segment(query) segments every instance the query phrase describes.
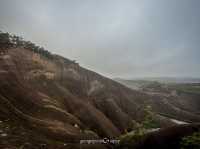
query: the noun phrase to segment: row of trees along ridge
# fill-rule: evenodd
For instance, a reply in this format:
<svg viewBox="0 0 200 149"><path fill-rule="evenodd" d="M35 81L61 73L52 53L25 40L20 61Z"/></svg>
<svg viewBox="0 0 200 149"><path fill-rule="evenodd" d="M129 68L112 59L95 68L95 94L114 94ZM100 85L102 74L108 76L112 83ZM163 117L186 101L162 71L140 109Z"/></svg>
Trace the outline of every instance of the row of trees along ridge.
<svg viewBox="0 0 200 149"><path fill-rule="evenodd" d="M15 35L11 35L11 34L0 31L0 54L4 54L8 52L8 49L13 48L24 48L30 50L34 52L42 55L50 59L54 58L53 57L53 56L50 52L46 50L42 47L38 46L33 43L32 42L23 40L23 38Z"/></svg>

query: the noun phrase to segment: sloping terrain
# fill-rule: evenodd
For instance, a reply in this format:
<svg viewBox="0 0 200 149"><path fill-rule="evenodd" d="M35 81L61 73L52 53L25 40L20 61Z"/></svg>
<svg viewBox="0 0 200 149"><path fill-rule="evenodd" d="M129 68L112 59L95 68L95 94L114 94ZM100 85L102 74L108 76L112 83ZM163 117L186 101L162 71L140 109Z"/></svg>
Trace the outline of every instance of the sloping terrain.
<svg viewBox="0 0 200 149"><path fill-rule="evenodd" d="M25 137L30 141L31 136L42 136L32 142L33 144L41 141L46 142L45 136L51 140L72 143L79 143L79 139L94 139L106 137L115 138L126 132L130 127L134 121L139 122L143 120L144 116L144 109L147 105L151 105L155 114L155 120L159 123L160 127L167 127L175 124L171 120L170 122L169 117L190 122L200 122L200 116L191 110L182 109L169 101L170 97L169 98L162 95L149 94L145 92L136 91L122 85L108 78L102 76L94 72L81 67L75 62L57 55L47 54L41 54L47 51L41 50L39 53L24 46L12 46L5 49L0 48L0 117L3 117L2 124L7 125L7 119L11 126L25 133ZM3 129L2 133L4 138L6 134ZM14 135L10 135L10 137L16 139ZM6 143L5 139L0 145ZM18 126L12 126L14 124L20 125Z"/></svg>
<svg viewBox="0 0 200 149"><path fill-rule="evenodd" d="M200 132L200 124L186 124L184 125L179 125L163 129L145 134L142 136L136 136L138 137L130 136L127 137L127 136L122 139L121 143L118 148L121 149L128 149L126 148L135 149L199 149L200 144L199 140L200 138L196 136L194 140L191 139L187 141L187 148L183 147L182 141L184 137L189 136L190 136L195 133ZM193 143L193 142L196 138L197 142Z"/></svg>
<svg viewBox="0 0 200 149"><path fill-rule="evenodd" d="M143 102L146 97L144 95L131 90L107 78L101 76L93 72L80 67L79 65L71 61L55 55L54 58L50 60L43 56L26 49L20 48L8 49L8 52L1 55L0 58L0 78L1 82L0 87L1 109L8 109L12 111L16 116L25 121L33 127L49 135L59 139L76 140L89 137L88 135L84 133L84 130L92 130L99 136L105 136L114 137L119 135L125 131L132 119L138 119L140 112L138 103Z"/></svg>
<svg viewBox="0 0 200 149"><path fill-rule="evenodd" d="M155 111L162 116L172 118L183 121L189 122L199 122L200 104L200 91L199 89L200 87L198 83L187 83L189 84L182 83L176 84L178 83L162 83L153 81L139 80L129 80L117 79L117 81L133 89L137 89L140 92L146 94L150 97L150 103L147 103L152 106Z"/></svg>

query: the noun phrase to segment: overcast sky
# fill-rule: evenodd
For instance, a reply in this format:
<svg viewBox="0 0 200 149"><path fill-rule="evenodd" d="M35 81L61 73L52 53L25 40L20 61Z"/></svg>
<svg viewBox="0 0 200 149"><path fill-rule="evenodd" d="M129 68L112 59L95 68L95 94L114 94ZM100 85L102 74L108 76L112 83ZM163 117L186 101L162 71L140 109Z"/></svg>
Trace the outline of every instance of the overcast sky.
<svg viewBox="0 0 200 149"><path fill-rule="evenodd" d="M80 65L110 77L125 77L123 78L169 76L184 77L189 76L196 77L200 77L200 0L0 0L0 30L16 34L24 37L24 38L44 47L51 52L56 53L68 58L78 61Z"/></svg>

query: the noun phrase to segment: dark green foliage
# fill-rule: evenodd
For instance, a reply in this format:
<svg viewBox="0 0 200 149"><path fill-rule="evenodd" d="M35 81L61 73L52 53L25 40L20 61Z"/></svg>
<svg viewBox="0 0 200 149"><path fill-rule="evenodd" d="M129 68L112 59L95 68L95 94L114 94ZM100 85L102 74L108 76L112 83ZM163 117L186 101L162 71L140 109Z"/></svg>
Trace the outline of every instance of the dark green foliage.
<svg viewBox="0 0 200 149"><path fill-rule="evenodd" d="M17 48L22 47L26 49L30 50L36 53L41 54L41 55L46 57L50 59L53 59L53 55L48 51L46 50L42 47L40 47L29 41L26 41L22 39L24 38L15 35L11 35L8 33L4 33L0 31L0 49L4 49L4 50L12 47Z"/></svg>
<svg viewBox="0 0 200 149"><path fill-rule="evenodd" d="M33 43L29 41L26 41L24 47L30 50L34 51L36 49L36 45Z"/></svg>
<svg viewBox="0 0 200 149"><path fill-rule="evenodd" d="M132 121L129 125L128 129L126 130L129 132L133 130L144 129L148 129L159 128L160 126L155 120L155 118L154 120L155 115L151 107L152 106L145 106L143 112L144 110L144 115L143 120L139 123L133 120Z"/></svg>
<svg viewBox="0 0 200 149"><path fill-rule="evenodd" d="M5 49L3 50L10 48L12 45L10 41L10 37L8 33L4 33L0 31L0 48L1 50Z"/></svg>
<svg viewBox="0 0 200 149"><path fill-rule="evenodd" d="M143 127L146 129L159 128L160 127L158 123L154 120L154 113L152 112L152 108L150 106L146 106L144 109L144 114L145 112L144 119L142 122Z"/></svg>
<svg viewBox="0 0 200 149"><path fill-rule="evenodd" d="M11 41L13 45L13 47L20 47L24 46L24 43L23 38L15 35L11 35L10 38L11 36Z"/></svg>
<svg viewBox="0 0 200 149"><path fill-rule="evenodd" d="M52 59L50 58L54 58L53 57L50 52L46 50L42 47L39 47L38 49L38 53L39 53L46 57Z"/></svg>
<svg viewBox="0 0 200 149"><path fill-rule="evenodd" d="M200 149L200 132L196 132L194 133L190 136L184 137L181 142L181 149Z"/></svg>
<svg viewBox="0 0 200 149"><path fill-rule="evenodd" d="M119 149L123 148L124 149L128 149L136 147L145 137L144 133L143 132L139 132L139 131L131 135L129 134L124 136L120 138L120 142L119 146L116 147Z"/></svg>
<svg viewBox="0 0 200 149"><path fill-rule="evenodd" d="M155 128L159 128L159 126L157 122L153 119L154 115L154 114L151 107L149 106L145 106L144 109L144 120L139 123L133 120L130 124L128 130L132 130L132 131L125 134L120 137L120 143L118 147L119 148L133 148L139 144L145 139L145 135L147 131L147 130Z"/></svg>

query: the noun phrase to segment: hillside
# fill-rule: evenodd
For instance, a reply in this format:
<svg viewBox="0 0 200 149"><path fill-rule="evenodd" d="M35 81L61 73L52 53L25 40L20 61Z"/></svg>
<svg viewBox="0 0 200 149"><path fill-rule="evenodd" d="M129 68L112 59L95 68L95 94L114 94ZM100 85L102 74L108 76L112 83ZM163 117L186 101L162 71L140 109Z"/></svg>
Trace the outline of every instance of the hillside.
<svg viewBox="0 0 200 149"><path fill-rule="evenodd" d="M153 100L150 104L155 108L153 109L157 109L157 112L164 116L165 116L188 122L195 122L199 121L200 105L199 99L200 97L200 89L199 91L200 86L199 83L175 83L177 82L169 83L164 83L155 81L145 80L132 80L116 79L116 81L121 83L130 88L135 89L139 92L146 94L152 97L153 96L155 100Z"/></svg>
<svg viewBox="0 0 200 149"><path fill-rule="evenodd" d="M27 125L32 128L39 131L52 138L64 141L73 141L85 138L95 138L95 136L106 137L114 137L118 136L126 130L130 124L132 119L138 120L141 111L137 102L141 102L145 99L144 95L131 90L109 79L99 75L91 71L84 69L74 62L56 55L54 55L53 59L49 59L42 55L23 48L10 48L0 56L0 78L1 82L0 87L1 108L1 113L5 114L11 119L16 117L21 120ZM87 130L92 130L93 134L87 134Z"/></svg>
<svg viewBox="0 0 200 149"><path fill-rule="evenodd" d="M49 139L65 142L78 143L80 139L90 139L107 137L111 138L115 138L127 132L134 121L139 122L143 120L144 116L144 110L145 106L150 105L155 115L155 120L160 127L166 127L176 124L170 118L181 120L188 122L200 122L200 116L194 112L189 110L179 108L171 103L162 96L153 95L131 89L112 80L80 66L76 62L48 52L43 49L38 50L31 42L24 44L17 41L18 45L14 42L8 43L1 46L0 59L0 117L3 124L10 125L29 134L33 131L34 132L31 136L42 136ZM35 139L36 143L43 139ZM13 126L16 122L17 126ZM167 99L173 98L171 96ZM23 127L19 129L18 126ZM4 45L10 45L5 47Z"/></svg>

